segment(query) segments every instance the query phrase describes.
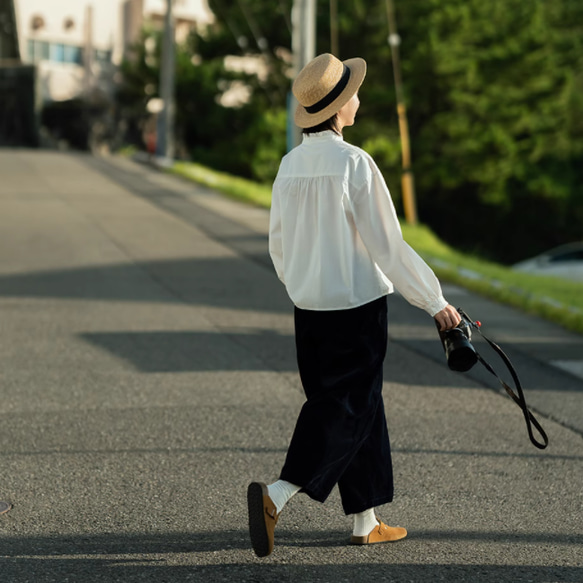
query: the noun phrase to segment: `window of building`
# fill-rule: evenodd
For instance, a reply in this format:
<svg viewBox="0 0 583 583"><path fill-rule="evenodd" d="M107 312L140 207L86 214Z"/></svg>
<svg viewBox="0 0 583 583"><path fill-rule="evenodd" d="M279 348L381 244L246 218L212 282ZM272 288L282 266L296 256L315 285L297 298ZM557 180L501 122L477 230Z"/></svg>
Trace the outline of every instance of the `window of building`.
<svg viewBox="0 0 583 583"><path fill-rule="evenodd" d="M37 63L42 60L48 60L50 55L50 47L48 42L35 40L28 40L28 50L29 60L35 63Z"/></svg>
<svg viewBox="0 0 583 583"><path fill-rule="evenodd" d="M79 65L83 65L83 51L81 47L69 45L64 45L64 58L63 62L70 63L74 63Z"/></svg>
<svg viewBox="0 0 583 583"><path fill-rule="evenodd" d="M83 65L83 51L82 47L60 43L52 43L30 39L27 44L29 60L35 63L48 60L53 62L70 63L79 65Z"/></svg>
<svg viewBox="0 0 583 583"><path fill-rule="evenodd" d="M65 62L64 56L65 52L65 45L61 43L50 43L50 54L49 59L54 62Z"/></svg>

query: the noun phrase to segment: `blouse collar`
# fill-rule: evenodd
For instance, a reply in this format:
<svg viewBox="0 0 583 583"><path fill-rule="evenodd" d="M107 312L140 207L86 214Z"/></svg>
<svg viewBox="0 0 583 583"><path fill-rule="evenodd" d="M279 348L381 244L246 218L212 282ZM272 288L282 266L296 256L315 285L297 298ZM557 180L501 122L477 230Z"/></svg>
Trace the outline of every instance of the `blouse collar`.
<svg viewBox="0 0 583 583"><path fill-rule="evenodd" d="M339 141L343 141L343 136L339 135L332 130L325 130L325 131L308 134L303 134L303 141L315 141L330 140L330 139Z"/></svg>

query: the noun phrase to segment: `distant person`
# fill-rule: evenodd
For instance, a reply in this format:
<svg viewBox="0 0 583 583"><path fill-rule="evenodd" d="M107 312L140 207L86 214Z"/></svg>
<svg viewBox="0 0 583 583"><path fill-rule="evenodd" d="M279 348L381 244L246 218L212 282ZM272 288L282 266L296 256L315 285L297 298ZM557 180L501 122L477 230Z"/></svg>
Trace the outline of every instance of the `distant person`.
<svg viewBox="0 0 583 583"><path fill-rule="evenodd" d="M144 126L142 136L146 149L148 156L149 161L152 161L156 153L157 137L157 116L153 115L146 120Z"/></svg>
<svg viewBox="0 0 583 583"><path fill-rule="evenodd" d="M260 558L273 551L275 526L286 503L298 490L323 503L337 483L345 514L354 516L351 544L368 544L402 540L407 534L405 528L388 526L378 519L374 508L393 501L392 460L382 395L382 368L387 346L387 295L396 287L406 300L435 318L443 330L455 327L461 320L456 310L445 301L438 280L423 260L404 242L394 206L384 180L373 159L366 152L343 141L342 128L353 125L360 102L357 94L366 74L366 62L359 57L342 62L330 54L322 54L305 66L293 84L293 92L299 102L294 121L303 131L303 143L283 158L274 184L270 222L269 249L276 271L295 306L295 334L299 372L307 400L300 413L279 479L273 483L253 482L248 487L249 528L253 549Z"/></svg>

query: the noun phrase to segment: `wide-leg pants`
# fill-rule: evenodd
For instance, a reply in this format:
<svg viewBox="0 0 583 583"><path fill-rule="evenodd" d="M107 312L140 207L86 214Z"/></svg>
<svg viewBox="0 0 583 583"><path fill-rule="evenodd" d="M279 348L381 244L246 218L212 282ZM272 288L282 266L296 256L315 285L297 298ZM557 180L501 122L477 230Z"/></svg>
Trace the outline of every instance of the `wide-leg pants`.
<svg viewBox="0 0 583 583"><path fill-rule="evenodd" d="M313 499L324 502L336 484L338 484L345 514L354 514L393 500L393 477L390 445L382 395L382 368L387 346L387 311L386 296L365 305L348 310L322 311L295 309L295 329L298 366L305 394L307 399L300 412L280 477L298 486Z"/></svg>

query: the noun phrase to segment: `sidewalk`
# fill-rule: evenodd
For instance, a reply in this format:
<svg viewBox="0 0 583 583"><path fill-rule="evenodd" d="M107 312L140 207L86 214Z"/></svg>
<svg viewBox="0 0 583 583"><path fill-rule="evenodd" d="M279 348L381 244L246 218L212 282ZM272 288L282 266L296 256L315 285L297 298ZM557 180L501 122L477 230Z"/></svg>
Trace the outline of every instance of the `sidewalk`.
<svg viewBox="0 0 583 583"><path fill-rule="evenodd" d="M480 378L448 371L431 320L398 298L390 299L392 341L387 359L385 395L394 455L397 493L393 504L378 509L384 520L408 526L410 538L400 544L363 548L346 546L351 521L343 516L336 491L324 506L297 495L283 514L277 529L275 554L258 561L249 548L246 526L245 489L250 479L276 479L303 398L295 366L292 309L266 255L267 212L232 202L204 189L125 160L41 152L0 150L0 448L1 460L0 497L15 507L0 518L0 572L4 582L281 581L285 582L398 581L583 581L581 519L583 380L554 366L558 360L581 361L582 338L453 288L446 291L451 302L462 305L511 355L552 443L543 453L529 444L520 412L509 399L484 386Z"/></svg>

